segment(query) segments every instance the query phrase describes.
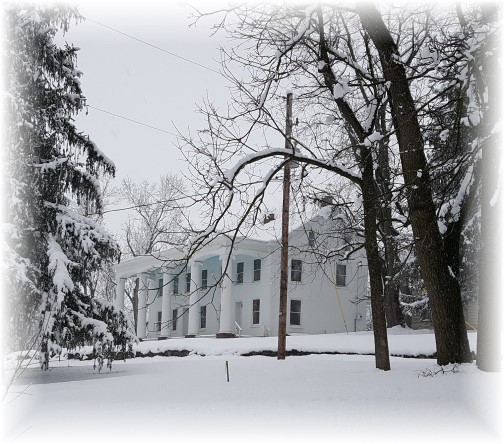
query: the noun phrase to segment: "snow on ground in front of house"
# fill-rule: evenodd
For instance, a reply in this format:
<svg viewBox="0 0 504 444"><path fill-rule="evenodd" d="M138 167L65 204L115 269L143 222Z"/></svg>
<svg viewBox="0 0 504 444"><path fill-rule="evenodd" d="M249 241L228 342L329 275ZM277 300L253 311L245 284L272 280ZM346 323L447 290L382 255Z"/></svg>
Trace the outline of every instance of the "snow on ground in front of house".
<svg viewBox="0 0 504 444"><path fill-rule="evenodd" d="M238 355L258 351L277 351L278 337L243 337L238 342L235 338L227 339L220 339L216 341L214 337L202 338L194 338L189 342L183 338L177 338L162 340L145 341L136 346L135 350L140 351L145 354L149 352L155 353L161 353L167 350L188 350L192 353L206 356L225 355ZM372 332L347 333L316 335L293 335L287 337L287 350L295 350L303 352L326 353L336 352L341 353L374 354L374 338ZM436 351L434 334L432 330L415 330L398 327L388 329L389 352L393 355L423 356L433 355ZM473 331L468 334L472 351L476 349L476 335Z"/></svg>
<svg viewBox="0 0 504 444"><path fill-rule="evenodd" d="M193 354L208 356L231 355L240 355L253 352L268 351L277 351L278 337L247 337L215 340L215 336L187 339L179 337L162 340L146 340L134 346L134 350L146 354L150 353L159 354L169 350L174 351L186 350ZM324 353L343 353L374 354L374 338L372 332L366 332L313 335L292 335L287 337L287 350L296 350L301 352ZM387 330L390 355L401 356L432 356L436 350L434 334L432 330L413 330L408 328L394 327ZM476 332L468 332L470 346L472 351L476 351ZM91 353L92 347L84 347L78 352Z"/></svg>
<svg viewBox="0 0 504 444"><path fill-rule="evenodd" d="M370 442L441 443L498 443L504 436L500 427L502 375L481 372L472 364L461 365L457 373L422 376L429 370L438 370L434 360L391 358L392 371L384 372L376 369L373 356L345 355L317 355L289 357L284 361L262 356L244 357L236 355L236 349L258 351L275 338L234 339L234 348L216 339L187 339L185 349L193 349L195 343L205 356L138 358L114 362L113 370L98 374L90 361L52 361L50 371L44 373L37 368L28 369L3 403L3 442L35 443L167 442L270 443ZM430 341L429 334L390 335L391 345L398 337L397 347L424 347ZM358 338L371 335L351 334L345 336L361 353L364 347ZM298 347L304 336L289 336L287 348ZM325 348L323 336L306 339L314 347ZM225 361L229 363L230 382L226 381ZM143 342L140 347L153 343Z"/></svg>

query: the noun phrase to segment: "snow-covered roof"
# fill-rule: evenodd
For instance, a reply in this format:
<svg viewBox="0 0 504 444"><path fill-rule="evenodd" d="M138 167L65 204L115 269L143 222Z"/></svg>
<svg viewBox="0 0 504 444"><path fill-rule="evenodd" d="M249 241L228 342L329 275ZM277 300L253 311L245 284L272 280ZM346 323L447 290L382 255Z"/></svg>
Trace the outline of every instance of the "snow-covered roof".
<svg viewBox="0 0 504 444"><path fill-rule="evenodd" d="M234 253L243 252L269 252L281 245L281 234L282 224L281 213L276 212L274 218L266 223L258 220L256 224L240 231L233 244ZM117 277L130 277L141 272L155 269L179 263L185 263L188 259L184 251L172 248L144 256L139 256L122 262L116 266ZM327 234L334 230L336 224L330 217L330 207L323 207L319 214L310 219L298 214L291 214L289 221L289 238L293 233L301 231L306 232L313 228L320 234ZM222 235L216 236L197 251L196 256L202 258L222 254L231 242L229 235Z"/></svg>

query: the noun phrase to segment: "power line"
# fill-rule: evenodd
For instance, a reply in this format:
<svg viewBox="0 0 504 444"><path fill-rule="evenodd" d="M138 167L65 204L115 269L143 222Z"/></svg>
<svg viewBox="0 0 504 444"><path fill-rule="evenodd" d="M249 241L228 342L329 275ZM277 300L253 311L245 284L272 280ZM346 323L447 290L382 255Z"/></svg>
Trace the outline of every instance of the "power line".
<svg viewBox="0 0 504 444"><path fill-rule="evenodd" d="M147 207L164 203L172 202L170 200L168 201L158 201L146 204L141 204L128 207L119 208L107 210L103 210L101 214L123 211L139 208ZM179 199L175 199L173 200L177 200Z"/></svg>
<svg viewBox="0 0 504 444"><path fill-rule="evenodd" d="M105 28L141 43L163 52L167 54L215 73L219 75L223 75L218 71L213 69L202 64L189 59L138 38L97 21L85 16L85 19ZM172 132L144 123L118 114L90 105L85 105L89 108L117 117L128 121L137 124L177 137L178 135ZM147 204L143 204L126 207L107 210L102 211L102 214L128 210L169 202L170 200L166 201L160 201ZM183 199L196 197L199 195L194 195L190 196L186 196L172 199L171 201L175 201Z"/></svg>
<svg viewBox="0 0 504 444"><path fill-rule="evenodd" d="M118 208L106 210L104 210L100 213L103 214L113 212L124 211L139 208L147 207L155 205L173 202L177 202L181 200L201 197L201 194L194 194L190 195L185 195L166 200L161 200L144 204L140 204L127 207ZM95 213L91 215L98 215L98 213Z"/></svg>
<svg viewBox="0 0 504 444"><path fill-rule="evenodd" d="M123 116L91 105L85 105L89 108L117 117L134 123L140 125L159 131L173 136L178 137L178 135L174 133L154 126Z"/></svg>
<svg viewBox="0 0 504 444"><path fill-rule="evenodd" d="M131 35L94 20L84 16L85 19L110 30L132 39L146 45L156 49L172 56L180 59L205 69L213 72L219 75L222 74L218 71L213 69L202 64L189 59L169 51Z"/></svg>

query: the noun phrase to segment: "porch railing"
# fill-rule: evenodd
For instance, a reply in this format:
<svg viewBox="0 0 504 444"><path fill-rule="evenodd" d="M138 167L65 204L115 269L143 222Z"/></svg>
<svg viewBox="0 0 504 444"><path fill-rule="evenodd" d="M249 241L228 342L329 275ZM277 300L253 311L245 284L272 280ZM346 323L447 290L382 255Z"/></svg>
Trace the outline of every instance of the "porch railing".
<svg viewBox="0 0 504 444"><path fill-rule="evenodd" d="M264 330L264 337L269 337L271 333L271 331L268 326L264 323L263 322Z"/></svg>
<svg viewBox="0 0 504 444"><path fill-rule="evenodd" d="M243 330L241 326L235 321L235 330L238 337L241 337L242 330Z"/></svg>

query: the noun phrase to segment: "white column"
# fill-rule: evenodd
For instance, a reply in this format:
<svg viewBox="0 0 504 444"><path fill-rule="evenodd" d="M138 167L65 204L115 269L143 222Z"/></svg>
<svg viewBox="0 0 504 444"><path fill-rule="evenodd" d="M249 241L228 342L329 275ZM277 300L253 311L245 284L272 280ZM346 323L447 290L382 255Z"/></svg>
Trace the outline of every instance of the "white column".
<svg viewBox="0 0 504 444"><path fill-rule="evenodd" d="M161 323L162 321L161 334L162 337L170 337L170 328L169 323L171 311L171 300L173 292L173 277L166 268L163 273L162 313L162 316Z"/></svg>
<svg viewBox="0 0 504 444"><path fill-rule="evenodd" d="M152 279L148 279L148 287L147 308L146 306L148 321L148 325L149 327L146 336L149 337L149 335L156 335L155 325L157 322L157 312L153 307L157 294L158 282Z"/></svg>
<svg viewBox="0 0 504 444"><path fill-rule="evenodd" d="M140 340L146 337L147 306L148 294L148 278L146 273L142 273L139 277L140 278L139 289L138 302L137 335Z"/></svg>
<svg viewBox="0 0 504 444"><path fill-rule="evenodd" d="M189 304L190 304L189 312L188 325L188 331L187 336L191 337L197 335L199 331L199 315L200 317L199 308L199 295L198 288L200 287L201 275L201 262L191 261L190 267L191 273L190 296Z"/></svg>
<svg viewBox="0 0 504 444"><path fill-rule="evenodd" d="M116 297L115 304L116 308L120 310L124 310L124 306L125 286L126 278L117 278Z"/></svg>
<svg viewBox="0 0 504 444"><path fill-rule="evenodd" d="M232 274L234 263L231 257L230 259L228 269L224 270L226 261L227 263L229 251L228 250L220 256L220 258L222 265L223 273L226 272L222 279L221 290L221 302L220 321L218 337L229 337L234 336L234 308L233 287L233 283L229 276Z"/></svg>

